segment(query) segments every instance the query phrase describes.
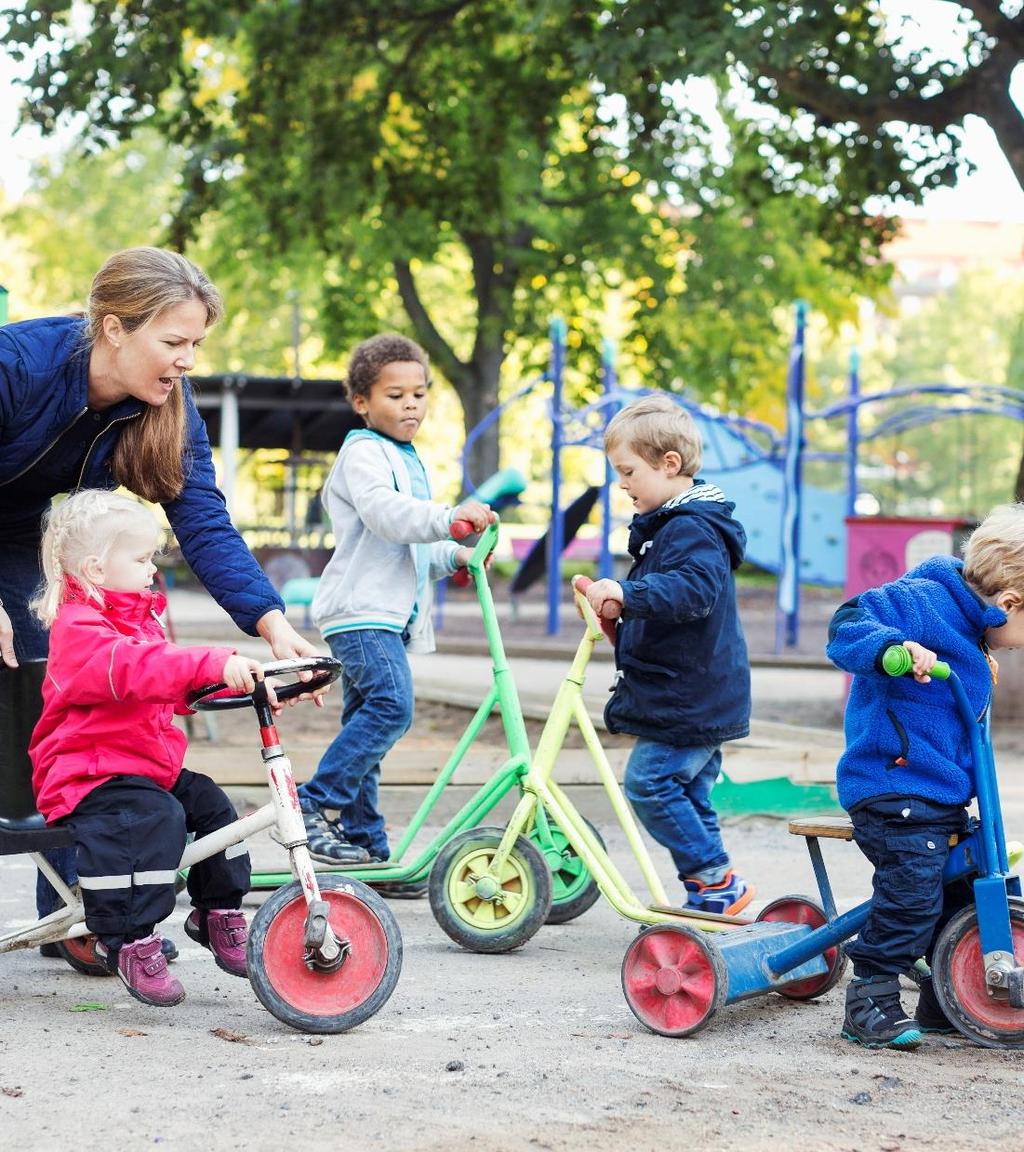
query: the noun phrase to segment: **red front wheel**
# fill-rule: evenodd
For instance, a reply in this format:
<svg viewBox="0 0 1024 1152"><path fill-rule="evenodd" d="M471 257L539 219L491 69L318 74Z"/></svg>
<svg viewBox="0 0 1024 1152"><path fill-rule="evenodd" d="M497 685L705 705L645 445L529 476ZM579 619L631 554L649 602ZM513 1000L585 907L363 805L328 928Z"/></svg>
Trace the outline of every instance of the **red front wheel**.
<svg viewBox="0 0 1024 1152"><path fill-rule="evenodd" d="M329 972L312 969L303 961L307 906L300 884L295 881L275 891L254 916L249 933L247 956L248 977L261 1003L281 1021L301 1031L317 1033L342 1033L365 1021L385 1004L397 984L402 962L402 942L398 924L384 900L369 887L354 878L324 874L317 877L322 899L328 904L330 927L339 940L347 941L350 949L339 969Z"/></svg>
<svg viewBox="0 0 1024 1152"><path fill-rule="evenodd" d="M645 929L628 947L622 963L622 986L629 1007L641 1022L654 1032L671 1037L680 1037L694 1034L704 1026L725 1000L727 988L727 973L723 957L702 933L683 926L667 924Z"/></svg>
<svg viewBox="0 0 1024 1152"><path fill-rule="evenodd" d="M990 996L985 977L985 966L981 951L976 909L973 905L964 909L951 919L938 938L931 964L934 991L946 1015L962 1034L984 1047L1018 1049L1024 1048L1024 1009L1011 1008L1007 1000ZM1012 898L1009 903L1010 926L1015 965L1024 965L1024 902Z"/></svg>

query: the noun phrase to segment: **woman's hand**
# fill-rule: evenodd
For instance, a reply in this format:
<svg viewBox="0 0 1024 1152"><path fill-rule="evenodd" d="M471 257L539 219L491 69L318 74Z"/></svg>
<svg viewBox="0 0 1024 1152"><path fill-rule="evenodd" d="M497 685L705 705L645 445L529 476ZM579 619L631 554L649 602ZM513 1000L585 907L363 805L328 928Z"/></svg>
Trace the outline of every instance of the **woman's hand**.
<svg viewBox="0 0 1024 1152"><path fill-rule="evenodd" d="M19 666L14 650L14 637L13 626L8 615L0 604L0 662L12 668Z"/></svg>
<svg viewBox="0 0 1024 1152"><path fill-rule="evenodd" d="M257 623L256 627L259 634L269 645L276 659L312 658L321 655L314 645L298 633L280 610L276 609L265 614ZM304 694L288 702L293 704L299 700L312 699L316 706L323 707L322 697L329 689L329 685L319 689L315 694ZM307 681L312 679L312 672L304 672L299 674L302 680Z"/></svg>

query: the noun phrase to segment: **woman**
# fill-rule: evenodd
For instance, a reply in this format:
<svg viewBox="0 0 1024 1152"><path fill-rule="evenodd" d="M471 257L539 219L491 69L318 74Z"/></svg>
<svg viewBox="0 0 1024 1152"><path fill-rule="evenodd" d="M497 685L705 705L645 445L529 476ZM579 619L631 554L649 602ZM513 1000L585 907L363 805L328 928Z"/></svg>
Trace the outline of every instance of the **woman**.
<svg viewBox="0 0 1024 1152"><path fill-rule="evenodd" d="M47 633L27 609L41 578L39 555L42 518L53 496L82 488L125 488L142 498L162 504L184 557L205 587L244 632L264 638L276 658L316 655L316 649L287 622L282 601L232 525L216 480L209 441L186 376L209 326L222 318L223 304L218 291L201 270L177 253L143 246L120 252L108 259L92 281L86 317L53 317L0 327L0 603L0 723L0 798L16 795L29 771L25 750L38 710L38 686L47 652ZM41 877L36 899L42 916L57 907L53 889ZM50 857L64 878L74 881L70 850Z"/></svg>

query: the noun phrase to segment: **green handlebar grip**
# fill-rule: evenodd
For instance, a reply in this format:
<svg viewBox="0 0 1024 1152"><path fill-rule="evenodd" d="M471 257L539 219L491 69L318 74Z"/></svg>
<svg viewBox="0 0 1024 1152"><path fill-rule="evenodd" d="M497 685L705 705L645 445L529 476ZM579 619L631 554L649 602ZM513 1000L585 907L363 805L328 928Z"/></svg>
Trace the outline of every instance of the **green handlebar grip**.
<svg viewBox="0 0 1024 1152"><path fill-rule="evenodd" d="M904 646L894 645L886 649L882 658L882 664L885 671L889 676L904 676L912 670L913 659L910 653ZM929 673L932 678L940 680L948 679L951 670L947 662L937 661Z"/></svg>

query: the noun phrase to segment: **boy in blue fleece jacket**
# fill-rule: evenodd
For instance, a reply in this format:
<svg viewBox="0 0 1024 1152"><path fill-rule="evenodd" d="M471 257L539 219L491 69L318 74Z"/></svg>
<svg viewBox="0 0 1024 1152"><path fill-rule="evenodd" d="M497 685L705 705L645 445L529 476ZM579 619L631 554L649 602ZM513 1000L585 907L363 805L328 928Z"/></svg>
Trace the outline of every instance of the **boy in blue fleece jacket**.
<svg viewBox="0 0 1024 1152"><path fill-rule="evenodd" d="M928 684L936 660L948 661L961 679L975 714L981 716L990 703L997 667L988 650L1024 646L1024 504L995 508L970 537L962 561L949 556L933 557L899 579L863 593L839 607L830 624L827 656L854 676L845 713L846 748L837 767L837 797L852 819L855 841L874 866L872 908L862 931L846 949L855 969L847 994L843 1037L870 1047L917 1048L924 1032L954 1031L936 998L930 978L923 981L914 1021L907 1018L901 1006L898 980L922 955L929 961L939 931L970 896L963 890L944 889L942 878L951 836L966 829L966 807L975 796L968 737L949 691ZM903 645L913 657L912 677L889 677L882 668L882 655L890 645Z"/></svg>
<svg viewBox="0 0 1024 1152"><path fill-rule="evenodd" d="M619 621L616 636L617 681L604 715L609 732L631 732L639 738L626 765L625 793L644 826L670 853L684 887L687 907L729 915L747 906L755 892L731 867L710 795L721 769L721 742L748 735L750 708L749 660L738 614L733 573L743 559L746 539L742 526L732 516L734 506L716 486L694 479L703 458L699 432L688 412L666 395L652 395L630 404L609 422L604 449L638 512L631 524L628 549L635 562L626 581L598 580L587 588L587 598L597 614Z"/></svg>

